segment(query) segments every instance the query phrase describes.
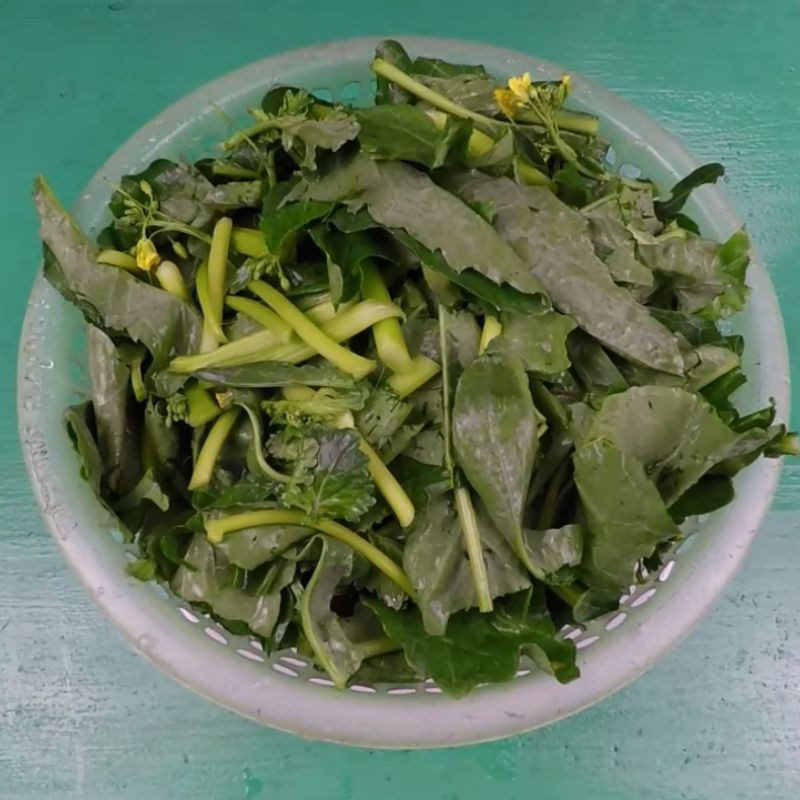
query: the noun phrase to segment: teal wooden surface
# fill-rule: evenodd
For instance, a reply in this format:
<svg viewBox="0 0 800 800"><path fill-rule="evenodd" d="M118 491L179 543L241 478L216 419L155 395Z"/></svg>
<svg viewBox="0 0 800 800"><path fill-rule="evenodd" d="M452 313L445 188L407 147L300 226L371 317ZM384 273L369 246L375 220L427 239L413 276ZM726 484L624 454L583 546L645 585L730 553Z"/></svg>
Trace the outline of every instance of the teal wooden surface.
<svg viewBox="0 0 800 800"><path fill-rule="evenodd" d="M574 0L534 0L365 2L219 0L4 0L0 17L0 137L5 149L0 220L0 343L3 354L0 464L0 800L145 798L149 800L395 799L415 796L445 800L471 800L496 793L510 800L590 797L594 800L793 800L800 795L800 547L800 469L787 467L775 504L741 574L689 639L639 682L581 716L515 740L443 753L371 753L302 741L261 728L219 710L168 680L127 649L63 566L33 506L19 452L13 409L15 356L23 309L38 260L34 218L28 195L33 174L44 170L62 197L74 198L101 162L141 123L197 85L244 63L296 46L354 35L411 33L472 38L541 55L606 84L662 121L701 159L719 159L728 166L728 190L768 263L786 317L794 375L800 358L800 282L796 280L800 251L800 7L796 0Z"/></svg>

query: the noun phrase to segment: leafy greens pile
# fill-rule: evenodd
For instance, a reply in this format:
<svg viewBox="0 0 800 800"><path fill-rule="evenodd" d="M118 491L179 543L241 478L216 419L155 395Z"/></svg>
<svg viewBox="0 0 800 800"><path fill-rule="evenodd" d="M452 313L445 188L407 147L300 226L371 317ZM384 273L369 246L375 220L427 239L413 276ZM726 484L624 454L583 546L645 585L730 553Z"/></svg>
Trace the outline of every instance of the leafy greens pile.
<svg viewBox="0 0 800 800"><path fill-rule="evenodd" d="M140 174L124 176L109 202L111 222L93 241L77 228L40 177L35 186L47 278L87 319L90 399L65 412L84 476L140 553L130 574L159 581L236 633L256 635L268 650L293 646L311 655L336 683L432 679L453 696L512 677L524 657L563 683L578 677L574 644L557 636L563 622L583 623L615 608L622 593L657 567L689 516L711 512L734 498L733 475L759 457L797 453L797 444L768 407L740 415L730 396L746 380L739 365L744 342L718 324L745 305L749 239L741 230L721 245L704 237L682 209L692 189L723 174L716 163L699 168L661 199L653 183L610 175L595 117L564 109L570 79L541 83L524 74L501 85L481 67L410 57L397 42L385 41L371 64L377 78L376 103L365 109L327 103L295 87L274 88L217 154L194 164L157 160Z"/></svg>

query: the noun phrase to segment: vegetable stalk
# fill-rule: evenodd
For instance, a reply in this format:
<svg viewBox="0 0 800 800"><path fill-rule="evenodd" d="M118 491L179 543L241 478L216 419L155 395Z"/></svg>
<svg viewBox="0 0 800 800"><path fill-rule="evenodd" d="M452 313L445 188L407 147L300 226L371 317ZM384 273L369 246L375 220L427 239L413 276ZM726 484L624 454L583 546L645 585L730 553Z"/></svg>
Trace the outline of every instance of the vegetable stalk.
<svg viewBox="0 0 800 800"><path fill-rule="evenodd" d="M421 354L412 357L412 369L405 373L395 373L387 380L387 384L401 399L409 395L425 384L439 372L441 368L436 362Z"/></svg>
<svg viewBox="0 0 800 800"><path fill-rule="evenodd" d="M227 533L252 527L272 525L291 525L304 526L330 536L346 544L365 558L390 579L412 599L416 596L413 587L401 567L371 543L339 523L327 519L313 520L300 511L273 509L251 511L213 519L206 521L206 533L209 543L219 544Z"/></svg>
<svg viewBox="0 0 800 800"><path fill-rule="evenodd" d="M214 309L210 299L208 285L208 265L207 260L203 260L198 267L195 276L195 285L198 303L200 307L203 318L202 336L200 348L200 353L208 353L214 351L219 343L217 333L218 329L221 335L221 318L214 319Z"/></svg>
<svg viewBox="0 0 800 800"><path fill-rule="evenodd" d="M183 302L189 303L189 294L182 273L175 263L166 259L160 263L156 269L155 274L158 281L163 289L176 297Z"/></svg>
<svg viewBox="0 0 800 800"><path fill-rule="evenodd" d="M477 520L468 489L462 486L455 488L455 501L456 509L460 523L465 546L469 559L469 565L478 602L478 607L481 612L486 613L493 611L493 602L485 563Z"/></svg>
<svg viewBox="0 0 800 800"><path fill-rule="evenodd" d="M483 354L486 350L491 342L493 340L502 333L502 325L494 316L488 315L485 318L479 343L479 353Z"/></svg>
<svg viewBox="0 0 800 800"><path fill-rule="evenodd" d="M230 247L236 252L249 257L258 257L266 255L268 251L261 231L249 228L233 227L231 234Z"/></svg>
<svg viewBox="0 0 800 800"><path fill-rule="evenodd" d="M257 323L266 330L274 334L276 341L288 342L292 335L292 329L286 322L265 305L256 301L236 295L230 295L225 298L225 305L233 310L243 314Z"/></svg>
<svg viewBox="0 0 800 800"><path fill-rule="evenodd" d="M374 370L376 366L375 362L358 355L345 348L328 336L278 291L263 281L251 281L247 288L272 308L284 321L290 325L299 338L316 352L342 371L360 380Z"/></svg>
<svg viewBox="0 0 800 800"><path fill-rule="evenodd" d="M414 365L406 345L399 322L396 318L389 318L378 322L372 326L372 332L378 356L382 363L395 373L408 373L412 371ZM365 261L362 266L362 277L361 294L364 299L369 299L384 303L391 303L391 298L385 283L375 263L371 261Z"/></svg>
<svg viewBox="0 0 800 800"><path fill-rule="evenodd" d="M210 484L214 468L225 441L232 429L239 415L239 408L232 408L225 412L217 419L207 436L199 452L188 487L191 492L204 488Z"/></svg>
<svg viewBox="0 0 800 800"><path fill-rule="evenodd" d="M242 338L218 348L215 352L176 357L169 365L169 371L186 374L213 367L240 365L262 361L278 361L295 364L312 358L317 352L302 342L280 343L271 331L262 331ZM364 301L345 310L335 318L320 325L321 330L335 342L345 341L370 327L376 322L391 316L402 316L402 312L397 306Z"/></svg>
<svg viewBox="0 0 800 800"><path fill-rule="evenodd" d="M372 70L378 75L404 89L419 99L440 110L463 119L470 119L482 128L488 130L496 130L508 125L472 111L458 104L412 77L394 65L382 58L375 58L371 64ZM556 122L561 129L593 136L597 131L597 120L587 115L559 111L555 116Z"/></svg>
<svg viewBox="0 0 800 800"><path fill-rule="evenodd" d="M210 317L219 343L226 341L221 325L225 293L227 263L232 227L232 220L227 217L222 217L217 222L214 227L208 261L208 293Z"/></svg>
<svg viewBox="0 0 800 800"><path fill-rule="evenodd" d="M100 250L96 257L96 262L102 264L116 267L131 271L135 271L139 269L138 265L135 258L129 254L116 250L110 249Z"/></svg>

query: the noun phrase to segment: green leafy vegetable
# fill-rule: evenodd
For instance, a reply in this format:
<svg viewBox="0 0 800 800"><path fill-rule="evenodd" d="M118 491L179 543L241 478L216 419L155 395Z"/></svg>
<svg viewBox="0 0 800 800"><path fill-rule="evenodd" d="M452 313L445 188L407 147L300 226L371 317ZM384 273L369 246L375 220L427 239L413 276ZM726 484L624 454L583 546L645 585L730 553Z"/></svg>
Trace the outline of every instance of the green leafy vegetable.
<svg viewBox="0 0 800 800"><path fill-rule="evenodd" d="M339 687L355 682L432 681L459 697L481 684L510 680L520 667L533 665L563 682L577 678L575 646L557 631L614 612L633 584L651 580L681 538L684 519L714 512L734 500L734 477L757 459L800 455L799 439L781 423L774 404L740 410L736 391L747 381L744 339L726 319L746 305L750 242L743 228L721 244L706 237L682 210L693 189L721 178L722 167L709 163L679 181L665 197L649 179L609 174L597 117L569 108L570 82L490 75L483 66L451 63L386 40L377 47L375 102L330 102L299 86L273 86L249 113L253 119L197 162L158 159L112 187L107 226L94 238L82 233L40 177L33 186L44 252L44 276L87 321L87 395L63 414L78 471L131 548L130 579L156 581L234 634L259 638L266 652L295 646Z"/></svg>
<svg viewBox="0 0 800 800"><path fill-rule="evenodd" d="M527 380L522 365L516 357L487 353L465 369L459 380L454 399L452 424L454 452L459 465L482 501L490 518L507 539L518 557L527 562L522 533L522 515L538 446L536 415Z"/></svg>
<svg viewBox="0 0 800 800"><path fill-rule="evenodd" d="M509 681L517 670L521 651L528 653L537 665L554 675L562 683L578 677L574 646L571 642L558 640L553 625L539 596L527 591L513 596L498 606L493 615L482 615L474 611L457 614L449 620L447 636L431 636L426 633L419 612L414 609L398 612L373 602L368 604L378 616L387 634L402 645L407 659L414 668L430 676L446 693L460 698L481 683Z"/></svg>

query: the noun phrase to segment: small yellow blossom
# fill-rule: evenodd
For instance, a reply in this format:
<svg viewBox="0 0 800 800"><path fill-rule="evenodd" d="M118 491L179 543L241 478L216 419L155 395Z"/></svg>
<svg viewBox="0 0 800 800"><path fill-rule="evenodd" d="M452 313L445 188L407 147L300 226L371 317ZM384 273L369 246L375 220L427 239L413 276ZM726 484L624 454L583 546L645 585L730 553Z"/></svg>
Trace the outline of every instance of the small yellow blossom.
<svg viewBox="0 0 800 800"><path fill-rule="evenodd" d="M148 272L160 263L161 259L153 243L150 239L145 237L137 241L135 253L137 267Z"/></svg>
<svg viewBox="0 0 800 800"><path fill-rule="evenodd" d="M561 76L561 84L564 90L568 92L571 86L571 79L568 73Z"/></svg>
<svg viewBox="0 0 800 800"><path fill-rule="evenodd" d="M505 89L497 89L494 93L494 99L497 106L508 118L513 118L516 110L520 103L519 99L511 90Z"/></svg>
<svg viewBox="0 0 800 800"><path fill-rule="evenodd" d="M511 77L508 81L508 88L514 95L518 99L523 102L528 101L531 85L531 77L529 72L525 72L520 77Z"/></svg>

